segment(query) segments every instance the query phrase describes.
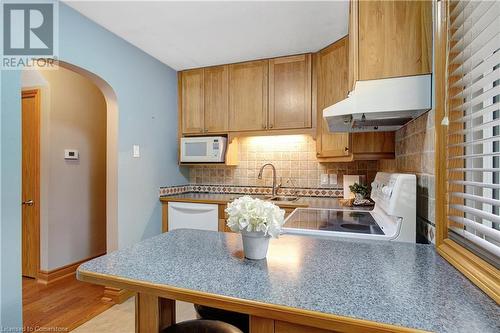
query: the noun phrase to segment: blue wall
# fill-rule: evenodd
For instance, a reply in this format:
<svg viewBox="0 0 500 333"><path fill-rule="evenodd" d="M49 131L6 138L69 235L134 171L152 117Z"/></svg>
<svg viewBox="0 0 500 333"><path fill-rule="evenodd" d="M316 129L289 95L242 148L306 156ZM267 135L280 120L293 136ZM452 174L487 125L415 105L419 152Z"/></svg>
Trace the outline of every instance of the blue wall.
<svg viewBox="0 0 500 333"><path fill-rule="evenodd" d="M118 240L120 248L159 233L161 229L161 209L158 199L158 188L163 185L184 184L187 180L177 165L177 80L175 71L60 2L59 9L59 59L94 73L111 85L117 95L119 112L118 202ZM20 168L21 164L20 95L20 71L2 71L1 76L1 216L1 327L21 326L21 265ZM141 145L141 158L132 158L132 144Z"/></svg>

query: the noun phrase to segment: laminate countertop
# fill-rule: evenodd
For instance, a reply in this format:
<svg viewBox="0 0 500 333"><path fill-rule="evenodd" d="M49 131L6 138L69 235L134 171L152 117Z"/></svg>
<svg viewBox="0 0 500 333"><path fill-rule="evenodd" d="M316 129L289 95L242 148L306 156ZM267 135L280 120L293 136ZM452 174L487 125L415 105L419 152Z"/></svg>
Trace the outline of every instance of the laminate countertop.
<svg viewBox="0 0 500 333"><path fill-rule="evenodd" d="M211 193L189 192L187 193L164 196L160 197L160 201L165 202L189 202L198 203L221 204L225 204L246 194L225 194ZM294 201L272 201L280 207L289 208L307 207L310 208L341 209L371 210L373 207L345 207L340 205L339 198L323 197L300 197ZM250 195L251 197L264 199L266 195Z"/></svg>
<svg viewBox="0 0 500 333"><path fill-rule="evenodd" d="M271 240L267 259L255 261L244 259L240 234L195 230L179 229L150 238L128 248L117 251L82 264L77 271L78 277L85 280L85 276L105 276L110 280L138 281L143 284L150 284L157 288L175 287L250 301L254 304L273 304L303 310L344 318L353 318L435 332L500 332L500 307L435 252L434 247L429 245L333 238L324 239L301 236L287 235Z"/></svg>

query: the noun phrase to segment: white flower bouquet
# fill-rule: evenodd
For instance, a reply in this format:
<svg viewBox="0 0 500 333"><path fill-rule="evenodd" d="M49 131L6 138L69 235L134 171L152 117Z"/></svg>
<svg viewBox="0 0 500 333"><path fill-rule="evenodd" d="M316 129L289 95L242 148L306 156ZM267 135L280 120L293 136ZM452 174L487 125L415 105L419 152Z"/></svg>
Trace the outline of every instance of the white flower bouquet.
<svg viewBox="0 0 500 333"><path fill-rule="evenodd" d="M263 232L265 236L269 236L274 238L278 238L282 227L284 223L284 217L285 211L274 204L273 203L248 196L242 196L229 203L225 211L227 212L229 217L227 223L231 230L237 232L245 231L250 232Z"/></svg>
<svg viewBox="0 0 500 333"><path fill-rule="evenodd" d="M284 223L284 217L285 211L281 209L271 202L253 198L249 196L243 196L232 201L225 210L229 216L227 224L233 232L241 232L245 257L249 259L262 259L266 257L270 238L278 238Z"/></svg>

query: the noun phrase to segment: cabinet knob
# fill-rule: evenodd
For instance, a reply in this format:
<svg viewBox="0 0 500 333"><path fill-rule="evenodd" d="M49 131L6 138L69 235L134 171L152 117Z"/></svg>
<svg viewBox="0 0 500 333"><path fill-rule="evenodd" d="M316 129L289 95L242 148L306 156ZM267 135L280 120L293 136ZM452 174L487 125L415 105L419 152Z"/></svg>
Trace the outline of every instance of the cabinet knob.
<svg viewBox="0 0 500 333"><path fill-rule="evenodd" d="M264 123L262 126L263 129L266 129L266 125Z"/></svg>
<svg viewBox="0 0 500 333"><path fill-rule="evenodd" d="M269 128L273 128L273 125L271 124L270 123Z"/></svg>
<svg viewBox="0 0 500 333"><path fill-rule="evenodd" d="M345 152L348 152L349 150L349 148L348 147L344 147Z"/></svg>

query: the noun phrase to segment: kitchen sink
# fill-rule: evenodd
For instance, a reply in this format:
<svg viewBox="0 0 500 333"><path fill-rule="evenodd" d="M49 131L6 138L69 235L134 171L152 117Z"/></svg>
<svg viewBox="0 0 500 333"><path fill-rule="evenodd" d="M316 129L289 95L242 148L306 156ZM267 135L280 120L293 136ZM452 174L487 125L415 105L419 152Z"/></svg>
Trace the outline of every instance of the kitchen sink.
<svg viewBox="0 0 500 333"><path fill-rule="evenodd" d="M290 196L276 196L274 197L268 197L265 199L272 201L285 201L290 202L298 200L298 197Z"/></svg>

